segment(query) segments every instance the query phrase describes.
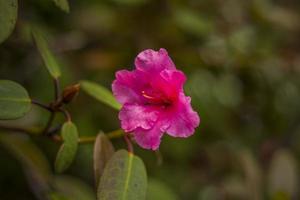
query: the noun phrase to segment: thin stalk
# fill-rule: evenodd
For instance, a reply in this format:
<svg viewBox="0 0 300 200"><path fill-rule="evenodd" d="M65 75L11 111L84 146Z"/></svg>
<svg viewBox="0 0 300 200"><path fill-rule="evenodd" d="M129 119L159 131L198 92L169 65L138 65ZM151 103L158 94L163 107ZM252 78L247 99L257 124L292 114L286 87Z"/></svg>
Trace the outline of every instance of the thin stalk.
<svg viewBox="0 0 300 200"><path fill-rule="evenodd" d="M109 139L113 139L122 137L123 135L124 137L124 131L121 129L119 129L105 134ZM87 137L80 137L78 141L80 143L94 143L96 139L96 136L89 136Z"/></svg>
<svg viewBox="0 0 300 200"><path fill-rule="evenodd" d="M119 138L123 136L124 136L124 131L122 129L118 129L118 130L113 131L106 134L106 136L110 139Z"/></svg>
<svg viewBox="0 0 300 200"><path fill-rule="evenodd" d="M61 124L57 126L52 128L48 128L47 132L44 132L40 130L42 129L37 127L27 128L21 127L17 127L2 125L0 123L0 130L4 130L13 131L20 133L29 135L34 136L39 136L41 132L45 134L42 135L45 136L49 138L55 142L61 142L63 141L61 137L61 136L54 134L57 132L61 129L62 125ZM119 130L113 131L106 134L108 138L112 139L119 138L123 136L124 136L124 132L120 129ZM86 137L81 137L78 139L78 143L83 144L94 143L96 139L96 136L90 136ZM129 145L129 150L127 151L133 152L131 142L129 141L130 144L126 143ZM48 123L50 121L49 119ZM126 139L128 137L127 135ZM128 140L130 140L129 137Z"/></svg>
<svg viewBox="0 0 300 200"><path fill-rule="evenodd" d="M43 131L44 134L48 134L47 133L51 127L55 118L55 113L53 110L50 114L50 116L46 125Z"/></svg>
<svg viewBox="0 0 300 200"><path fill-rule="evenodd" d="M156 150L155 153L157 161L157 165L159 166L162 165L163 161L163 157L160 151L158 150Z"/></svg>
<svg viewBox="0 0 300 200"><path fill-rule="evenodd" d="M128 152L133 154L133 146L131 142L131 139L130 139L128 134L124 134L124 139L127 144L128 150Z"/></svg>
<svg viewBox="0 0 300 200"><path fill-rule="evenodd" d="M95 136L91 136L89 137L81 137L78 139L78 143L82 143L80 144L87 143L94 143L96 139L96 137Z"/></svg>
<svg viewBox="0 0 300 200"><path fill-rule="evenodd" d="M71 115L70 114L66 109L60 108L59 111L63 113L67 121L70 122L71 120Z"/></svg>
<svg viewBox="0 0 300 200"><path fill-rule="evenodd" d="M59 98L60 92L60 84L58 79L56 77L54 80L53 78L54 84L54 94L55 100L56 102Z"/></svg>
<svg viewBox="0 0 300 200"><path fill-rule="evenodd" d="M61 129L62 125L60 124L55 127L49 129L47 133L46 131L46 135L50 136L55 134L56 133Z"/></svg>
<svg viewBox="0 0 300 200"><path fill-rule="evenodd" d="M36 100L32 99L31 102L32 104L38 106L51 112L52 112L52 111L51 107L40 102Z"/></svg>

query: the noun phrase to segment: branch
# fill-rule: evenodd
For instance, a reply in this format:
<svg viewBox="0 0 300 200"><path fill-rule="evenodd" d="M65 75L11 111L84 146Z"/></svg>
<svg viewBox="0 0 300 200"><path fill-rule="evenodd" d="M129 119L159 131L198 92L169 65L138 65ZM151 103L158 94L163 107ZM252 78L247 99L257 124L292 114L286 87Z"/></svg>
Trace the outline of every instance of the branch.
<svg viewBox="0 0 300 200"><path fill-rule="evenodd" d="M71 116L69 112L65 109L64 108L60 108L59 111L63 113L66 119L66 121L71 121Z"/></svg>
<svg viewBox="0 0 300 200"><path fill-rule="evenodd" d="M56 78L52 80L54 80L54 89L55 93L54 94L55 100L56 102L59 98L60 92L60 87L59 80Z"/></svg>
<svg viewBox="0 0 300 200"><path fill-rule="evenodd" d="M52 111L49 118L47 123L43 131L44 135L45 133L46 135L49 130L55 118L55 113L56 112Z"/></svg>
<svg viewBox="0 0 300 200"><path fill-rule="evenodd" d="M133 147L131 141L130 137L129 139L129 134L124 134L124 140L126 141L128 149L128 152L133 154Z"/></svg>
<svg viewBox="0 0 300 200"><path fill-rule="evenodd" d="M40 102L36 100L32 99L31 102L32 104L38 106L51 112L52 112L52 108L51 107Z"/></svg>

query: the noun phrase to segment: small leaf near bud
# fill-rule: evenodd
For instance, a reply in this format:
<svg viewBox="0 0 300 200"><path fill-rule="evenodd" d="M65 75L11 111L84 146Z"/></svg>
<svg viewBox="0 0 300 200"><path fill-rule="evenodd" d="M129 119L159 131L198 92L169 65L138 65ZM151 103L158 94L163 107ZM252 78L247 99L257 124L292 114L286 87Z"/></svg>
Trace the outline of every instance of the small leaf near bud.
<svg viewBox="0 0 300 200"><path fill-rule="evenodd" d="M70 103L78 93L80 89L80 84L74 84L76 85L71 85L67 87L63 90L62 97L62 102L66 104Z"/></svg>

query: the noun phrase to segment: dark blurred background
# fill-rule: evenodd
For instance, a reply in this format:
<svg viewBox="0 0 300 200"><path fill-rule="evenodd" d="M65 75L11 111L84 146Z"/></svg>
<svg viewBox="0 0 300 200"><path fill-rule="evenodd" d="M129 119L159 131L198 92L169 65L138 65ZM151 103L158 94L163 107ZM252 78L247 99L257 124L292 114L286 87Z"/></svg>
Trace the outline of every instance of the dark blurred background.
<svg viewBox="0 0 300 200"><path fill-rule="evenodd" d="M51 47L59 58L63 73L61 81L63 86L77 82L82 79L92 80L110 88L116 71L123 68L132 69L135 56L141 51L148 48L157 50L162 47L166 48L178 68L187 74L188 80L185 86L186 93L191 96L194 109L200 114L201 120L200 126L192 137L185 139L178 139L164 136L160 149L161 156L135 146L135 150L145 163L150 180L155 186L149 188L151 195L148 199L196 199L203 200L226 199L274 199L278 200L299 199L300 115L300 1L296 0L114 0L69 0L71 12L67 14L58 9L50 0L27 0L19 2L19 14L16 29L9 39L0 45L0 78L13 80L23 84L33 98L46 102L50 101L53 95L52 82L28 33L28 23L37 23L47 30ZM100 130L108 132L119 128L118 113L81 92L69 108L81 135L95 135ZM0 199L35 199L21 166L9 152L0 146ZM81 145L76 161L67 173L89 189L93 188L92 159L92 145ZM52 168L58 146L44 139L33 138L33 142L39 147L48 160ZM43 125L47 120L48 114L35 107L27 116L16 123L28 125ZM117 139L112 142L118 148L125 148L123 139ZM166 197L155 196L161 194Z"/></svg>

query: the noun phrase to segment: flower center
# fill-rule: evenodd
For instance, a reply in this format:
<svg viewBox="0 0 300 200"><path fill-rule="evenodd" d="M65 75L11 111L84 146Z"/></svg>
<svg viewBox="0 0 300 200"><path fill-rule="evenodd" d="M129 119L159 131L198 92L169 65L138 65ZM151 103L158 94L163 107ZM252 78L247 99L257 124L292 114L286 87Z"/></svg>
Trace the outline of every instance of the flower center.
<svg viewBox="0 0 300 200"><path fill-rule="evenodd" d="M158 91L149 90L147 91L144 90L140 93L142 93L142 95L146 100L146 105L154 105L167 107L171 105L172 105L172 100L164 95L162 92Z"/></svg>

